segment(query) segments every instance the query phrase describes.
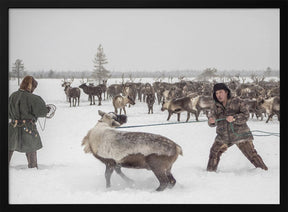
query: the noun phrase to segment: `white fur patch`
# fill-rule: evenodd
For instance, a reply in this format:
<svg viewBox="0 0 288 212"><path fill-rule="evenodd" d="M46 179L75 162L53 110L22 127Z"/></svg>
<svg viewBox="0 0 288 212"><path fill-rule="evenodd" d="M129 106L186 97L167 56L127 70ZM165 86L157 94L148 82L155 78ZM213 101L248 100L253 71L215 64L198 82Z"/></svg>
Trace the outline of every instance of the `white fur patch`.
<svg viewBox="0 0 288 212"><path fill-rule="evenodd" d="M146 156L152 154L171 156L177 154L182 154L182 150L180 146L176 145L173 141L160 135L152 134L148 133L134 132L118 131L111 128L104 122L98 122L95 127L90 130L83 140L83 145L85 145L84 151L88 153L92 151L93 153L98 155L104 158L111 158L118 162L125 157L129 155L134 154L140 153Z"/></svg>
<svg viewBox="0 0 288 212"><path fill-rule="evenodd" d="M196 106L199 100L199 96L197 96L193 98L190 98L191 105L189 105L190 107L191 108L196 111L197 111L197 110Z"/></svg>

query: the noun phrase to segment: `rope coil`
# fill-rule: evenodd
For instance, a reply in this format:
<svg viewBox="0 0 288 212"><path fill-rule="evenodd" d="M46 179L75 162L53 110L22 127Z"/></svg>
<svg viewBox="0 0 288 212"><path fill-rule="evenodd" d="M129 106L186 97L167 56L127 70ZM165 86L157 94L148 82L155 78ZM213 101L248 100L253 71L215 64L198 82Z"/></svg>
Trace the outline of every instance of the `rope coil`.
<svg viewBox="0 0 288 212"><path fill-rule="evenodd" d="M46 118L51 119L55 114L56 110L56 106L53 104L48 104L45 106L50 108L50 110L46 115L44 118L44 122L43 127L39 119L38 120L39 125L42 131L44 131L46 126Z"/></svg>
<svg viewBox="0 0 288 212"><path fill-rule="evenodd" d="M48 104L45 106L50 108L50 111L47 113L46 118L50 118L49 119L53 117L55 113L57 108L56 107L54 104Z"/></svg>

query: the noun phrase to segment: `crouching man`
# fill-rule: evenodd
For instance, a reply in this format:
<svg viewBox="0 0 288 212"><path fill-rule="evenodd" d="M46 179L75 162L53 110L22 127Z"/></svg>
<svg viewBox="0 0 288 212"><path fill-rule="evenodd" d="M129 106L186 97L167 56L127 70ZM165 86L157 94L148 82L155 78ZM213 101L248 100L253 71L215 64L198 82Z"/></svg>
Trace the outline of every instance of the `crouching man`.
<svg viewBox="0 0 288 212"><path fill-rule="evenodd" d="M231 97L231 93L229 88L223 83L218 83L214 85L213 92L213 97L215 101L209 117L208 124L211 128L216 126L216 131L217 135L213 144L210 150L209 160L207 167L207 171L216 171L220 158L221 154L227 150L231 146L235 144L248 159L256 168L259 167L265 170L268 170L261 157L257 153L254 147L253 142L253 137L247 124L249 113L248 109L240 98L236 97Z"/></svg>

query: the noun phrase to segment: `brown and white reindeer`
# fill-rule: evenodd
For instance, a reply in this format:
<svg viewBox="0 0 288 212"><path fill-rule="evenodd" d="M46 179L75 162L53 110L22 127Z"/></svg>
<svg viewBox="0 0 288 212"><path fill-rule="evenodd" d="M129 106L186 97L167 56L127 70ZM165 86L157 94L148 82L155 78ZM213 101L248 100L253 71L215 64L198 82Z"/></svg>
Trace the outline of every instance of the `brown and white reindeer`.
<svg viewBox="0 0 288 212"><path fill-rule="evenodd" d="M136 99L137 94L136 83L132 82L125 82L127 83L123 84L123 90L122 92L123 96L128 96L135 101ZM130 107L130 103L128 106Z"/></svg>
<svg viewBox="0 0 288 212"><path fill-rule="evenodd" d="M198 98L184 97L181 98L169 100L165 102L162 103L161 111L169 110L168 111L168 115L167 120L168 122L172 114L176 113L177 115L177 121L180 121L180 113L186 111L187 111L187 117L186 121L187 123L190 118L190 113L192 113L195 115L196 119L197 122L198 120L199 113L196 107L198 100Z"/></svg>
<svg viewBox="0 0 288 212"><path fill-rule="evenodd" d="M198 102L196 102L196 107L199 115L202 110L205 113L207 118L208 118L208 114L209 114L214 104L214 100L212 96L210 95L211 96L204 95L200 95L194 98L197 98L194 100ZM197 99L198 97L198 101Z"/></svg>
<svg viewBox="0 0 288 212"><path fill-rule="evenodd" d="M114 170L127 182L134 182L124 174L121 170L122 167L128 168L143 169L151 170L157 178L160 184L156 191L162 191L167 188L171 188L175 185L176 181L171 172L172 166L177 159L179 155L183 155L181 147L170 139L160 135L142 132L132 132L117 130L115 128L126 122L122 115L117 115L113 113L106 113L99 110L98 113L102 117L94 127L88 131L87 135L82 139L82 145L85 153L91 153L99 160L105 164L106 168L105 172L106 186L107 188L111 187L111 176Z"/></svg>
<svg viewBox="0 0 288 212"><path fill-rule="evenodd" d="M134 100L129 96L130 95L126 96L117 95L113 97L113 101L112 101L114 108L116 114L118 114L118 109L120 109L120 113L121 115L122 110L123 109L125 116L126 114L126 110L125 108L127 104L130 104L135 105L135 104Z"/></svg>
<svg viewBox="0 0 288 212"><path fill-rule="evenodd" d="M183 88L180 88L175 85L174 85L169 89L168 98L169 99L174 99L184 97Z"/></svg>
<svg viewBox="0 0 288 212"><path fill-rule="evenodd" d="M277 115L278 121L280 121L280 97L278 96L274 96L276 97L273 97L266 99L261 98L257 99L259 109L260 108L261 108L265 109L267 114L268 114L268 117L266 121L267 124L269 120L272 120L273 115Z"/></svg>
<svg viewBox="0 0 288 212"><path fill-rule="evenodd" d="M67 86L71 86L72 83L74 79L69 80L71 81L65 79L64 77L64 79L60 81L62 82L61 86L64 87L64 91L66 95L66 101L69 102L69 100L68 96L65 91L65 87Z"/></svg>
<svg viewBox="0 0 288 212"><path fill-rule="evenodd" d="M81 91L79 88L75 87L71 87L71 85L74 79L71 79L73 80L69 82L65 80L64 81L62 85L63 88L64 86L64 92L65 90L66 97L68 100L70 104L70 108L71 106L71 98L73 102L73 104L74 108L75 107L77 103L77 99L78 101L78 106L79 106Z"/></svg>
<svg viewBox="0 0 288 212"><path fill-rule="evenodd" d="M261 118L261 122L263 119L263 113L262 115L263 109L258 106L258 103L256 99L243 99L244 102L248 109L252 119L253 119L255 113L257 120L260 116Z"/></svg>
<svg viewBox="0 0 288 212"><path fill-rule="evenodd" d="M260 97L265 95L265 89L262 87L258 85L251 83L242 83L237 87L235 91L236 95L243 99L248 99L246 98L252 99L256 99Z"/></svg>

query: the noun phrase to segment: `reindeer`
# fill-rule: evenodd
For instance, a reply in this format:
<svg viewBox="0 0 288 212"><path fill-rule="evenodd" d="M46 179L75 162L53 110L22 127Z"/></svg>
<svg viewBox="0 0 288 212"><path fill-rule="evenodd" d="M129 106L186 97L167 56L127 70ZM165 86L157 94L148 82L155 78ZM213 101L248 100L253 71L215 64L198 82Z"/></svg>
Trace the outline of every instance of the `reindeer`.
<svg viewBox="0 0 288 212"><path fill-rule="evenodd" d="M200 114L201 110L202 111L206 114L207 119L208 117L208 115L211 110L211 108L212 108L214 104L214 100L212 96L199 95L199 96L193 98L198 98L198 100L196 104L196 107L199 114Z"/></svg>
<svg viewBox="0 0 288 212"><path fill-rule="evenodd" d="M124 96L128 96L134 100L132 101L135 101L137 94L136 84L135 83L127 82L123 85L123 90L122 92Z"/></svg>
<svg viewBox="0 0 288 212"><path fill-rule="evenodd" d="M125 107L128 103L134 105L135 105L135 103L133 99L129 96L125 96L117 95L113 97L113 104L115 111L116 115L118 113L117 109L120 108L120 115L122 111L122 108L126 116L126 112Z"/></svg>
<svg viewBox="0 0 288 212"><path fill-rule="evenodd" d="M272 98L270 97L280 96L280 88L281 87L277 86L270 89L267 89L266 94L267 92L266 97L267 98Z"/></svg>
<svg viewBox="0 0 288 212"><path fill-rule="evenodd" d="M183 97L184 93L183 95L183 89L180 88L175 85L171 87L168 94L168 99L174 99Z"/></svg>
<svg viewBox="0 0 288 212"><path fill-rule="evenodd" d="M69 82L65 80L64 81L62 85L63 88L64 86L65 95L66 93L66 97L69 101L70 105L71 108L71 97L72 99L74 108L76 106L77 102L78 99L78 105L79 107L80 97L81 92L80 89L76 87L72 87L70 86L72 83L74 79L71 79L73 80Z"/></svg>
<svg viewBox="0 0 288 212"><path fill-rule="evenodd" d="M144 84L140 82L136 83L135 82L136 89L136 93L139 101L141 102L142 100L142 90L144 86Z"/></svg>
<svg viewBox="0 0 288 212"><path fill-rule="evenodd" d="M102 101L101 93L102 95L102 90L100 86L94 86L90 85L88 86L84 83L80 85L79 88L82 88L84 92L85 93L90 96L90 105L95 105L95 96L99 97L98 98L98 105L101 105L101 99Z"/></svg>
<svg viewBox="0 0 288 212"><path fill-rule="evenodd" d="M98 85L101 87L104 99L105 101L105 94L107 90L107 80L103 80L102 82L104 83ZM108 99L107 95L106 96Z"/></svg>
<svg viewBox="0 0 288 212"><path fill-rule="evenodd" d="M259 98L257 100L257 104L258 108L263 109L265 110L268 115L268 117L266 121L267 124L269 120L272 120L273 115L277 115L278 121L280 121L280 96L276 96L267 99Z"/></svg>
<svg viewBox="0 0 288 212"><path fill-rule="evenodd" d="M134 182L121 171L121 167L152 170L160 184L156 191L162 191L167 188L171 188L177 183L171 172L172 166L177 159L179 155L183 155L182 148L176 143L169 139L160 135L142 132L130 132L117 130L112 128L118 127L127 121L125 120L122 115L117 115L113 113L106 113L99 110L98 114L102 117L94 127L88 131L87 135L83 138L82 143L85 153L91 153L99 160L105 164L106 168L105 172L106 188L111 187L111 176L114 170L127 182Z"/></svg>
<svg viewBox="0 0 288 212"><path fill-rule="evenodd" d="M123 89L123 85L121 84L114 84L110 85L107 89L107 100L109 96L110 97L112 98L117 95L121 94Z"/></svg>
<svg viewBox="0 0 288 212"><path fill-rule="evenodd" d="M248 109L252 119L253 119L255 113L257 120L259 116L260 118L261 116L261 120L263 120L263 116L257 104L258 104L257 100L255 99L243 99L243 100L245 104Z"/></svg>
<svg viewBox="0 0 288 212"><path fill-rule="evenodd" d="M65 90L66 85L67 86L71 86L72 83L74 79L69 80L71 81L66 81L65 77L62 81L62 82L61 86L64 87L64 92ZM66 101L69 102L69 98L67 94L66 93L65 91L66 96Z"/></svg>
<svg viewBox="0 0 288 212"><path fill-rule="evenodd" d="M180 121L180 113L186 111L187 111L187 117L186 121L187 123L190 118L190 113L192 113L195 115L196 119L197 122L198 120L199 113L196 107L198 100L198 98L185 97L181 97L183 98L173 99L162 103L161 111L169 110L168 111L168 116L167 120L168 122L170 118L173 113L176 113L177 115L177 121Z"/></svg>
<svg viewBox="0 0 288 212"><path fill-rule="evenodd" d="M95 80L87 78L85 82L84 78L83 77L80 81L81 86L83 83L84 85L84 83L89 85L90 86L94 86L94 85L93 81ZM91 95L88 95L88 101L91 101Z"/></svg>
<svg viewBox="0 0 288 212"><path fill-rule="evenodd" d="M149 95L148 93L146 97L146 101L148 108L148 114L150 114L150 111L152 115L153 113L153 106L155 102L155 94L153 93L149 93Z"/></svg>
<svg viewBox="0 0 288 212"><path fill-rule="evenodd" d="M164 102L164 98L165 98L163 94L165 90L169 90L171 86L171 84L164 82L154 82L153 85L154 90L155 90L158 102L158 105L160 105L163 100ZM167 95L165 96L168 96L168 92Z"/></svg>
<svg viewBox="0 0 288 212"><path fill-rule="evenodd" d="M235 91L237 96L238 96L243 99L248 99L246 98L252 99L256 99L261 96L264 96L265 94L265 89L262 87L258 85L249 83L243 83L238 86Z"/></svg>
<svg viewBox="0 0 288 212"><path fill-rule="evenodd" d="M163 100L163 92L165 91L165 87L161 84L160 83L162 82L157 82L154 84L153 82L153 86L157 97L158 106L159 104L160 106L161 100Z"/></svg>

